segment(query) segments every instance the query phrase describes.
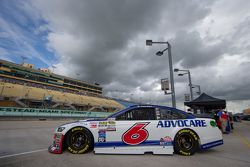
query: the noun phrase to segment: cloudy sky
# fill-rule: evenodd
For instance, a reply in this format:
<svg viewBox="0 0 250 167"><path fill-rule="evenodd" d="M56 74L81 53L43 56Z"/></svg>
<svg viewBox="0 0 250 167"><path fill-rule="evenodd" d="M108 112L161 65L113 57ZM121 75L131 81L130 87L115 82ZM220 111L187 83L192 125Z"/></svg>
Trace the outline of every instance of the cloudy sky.
<svg viewBox="0 0 250 167"><path fill-rule="evenodd" d="M21 64L21 56L27 57L27 62L35 64L36 68L45 67L51 68L55 67L54 72L60 74L78 78L85 81L100 83L104 89L104 95L148 103L171 105L171 96L165 96L160 89L160 78L169 78L169 70L167 53L160 57L154 56L157 51L165 49L164 45L145 46L145 39L151 39L155 41L169 41L172 46L173 67L181 69L190 69L193 84L201 85L202 92L219 98L223 98L229 101L229 109L237 111L250 106L250 27L250 0L211 0L207 1L197 0L105 0L26 0L22 1L14 0L0 0L0 58ZM178 107L183 109L184 94L189 93L187 75L180 77L175 73L175 84ZM196 98L196 93L197 89L193 89Z"/></svg>

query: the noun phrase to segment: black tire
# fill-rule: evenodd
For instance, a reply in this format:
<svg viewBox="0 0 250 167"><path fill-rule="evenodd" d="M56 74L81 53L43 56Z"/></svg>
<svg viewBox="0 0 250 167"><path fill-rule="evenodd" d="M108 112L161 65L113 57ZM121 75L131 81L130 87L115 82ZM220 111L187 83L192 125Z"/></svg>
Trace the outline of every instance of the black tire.
<svg viewBox="0 0 250 167"><path fill-rule="evenodd" d="M91 132L90 132L86 129L82 127L73 127L69 132L69 133L66 138L67 147L68 151L74 154L82 154L87 152L93 149L93 138Z"/></svg>
<svg viewBox="0 0 250 167"><path fill-rule="evenodd" d="M179 131L178 131L175 137L174 142L174 149L175 153L177 153L181 155L189 156L194 154L197 150L199 146L199 140L198 136L195 132L190 129L183 129Z"/></svg>

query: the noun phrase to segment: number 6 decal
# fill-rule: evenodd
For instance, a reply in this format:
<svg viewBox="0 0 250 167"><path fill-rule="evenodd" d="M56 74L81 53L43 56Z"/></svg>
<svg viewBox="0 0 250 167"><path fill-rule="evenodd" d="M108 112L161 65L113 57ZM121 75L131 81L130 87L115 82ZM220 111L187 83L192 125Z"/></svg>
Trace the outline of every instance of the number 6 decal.
<svg viewBox="0 0 250 167"><path fill-rule="evenodd" d="M150 123L148 122L143 122L141 123L137 123L135 124L122 135L122 141L127 144L130 145L137 145L145 141L148 137L148 131L145 129L144 128Z"/></svg>

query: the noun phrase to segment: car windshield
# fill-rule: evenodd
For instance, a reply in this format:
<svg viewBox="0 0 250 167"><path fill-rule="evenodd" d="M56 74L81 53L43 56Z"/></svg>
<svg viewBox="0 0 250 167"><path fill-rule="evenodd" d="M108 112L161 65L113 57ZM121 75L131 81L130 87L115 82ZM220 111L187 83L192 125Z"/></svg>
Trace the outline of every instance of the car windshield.
<svg viewBox="0 0 250 167"><path fill-rule="evenodd" d="M106 119L110 118L117 114L119 112L123 110L119 110L119 111L113 113L107 116Z"/></svg>

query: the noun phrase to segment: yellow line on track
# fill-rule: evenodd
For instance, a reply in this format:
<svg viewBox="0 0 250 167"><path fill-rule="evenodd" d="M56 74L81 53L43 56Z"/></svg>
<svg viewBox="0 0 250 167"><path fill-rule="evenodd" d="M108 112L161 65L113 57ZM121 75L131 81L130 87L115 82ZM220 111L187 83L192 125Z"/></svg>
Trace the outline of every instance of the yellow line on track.
<svg viewBox="0 0 250 167"><path fill-rule="evenodd" d="M238 133L235 134L239 134L238 135L241 139L244 144L250 148L250 143L249 143L247 138L243 135L241 131L238 130Z"/></svg>

